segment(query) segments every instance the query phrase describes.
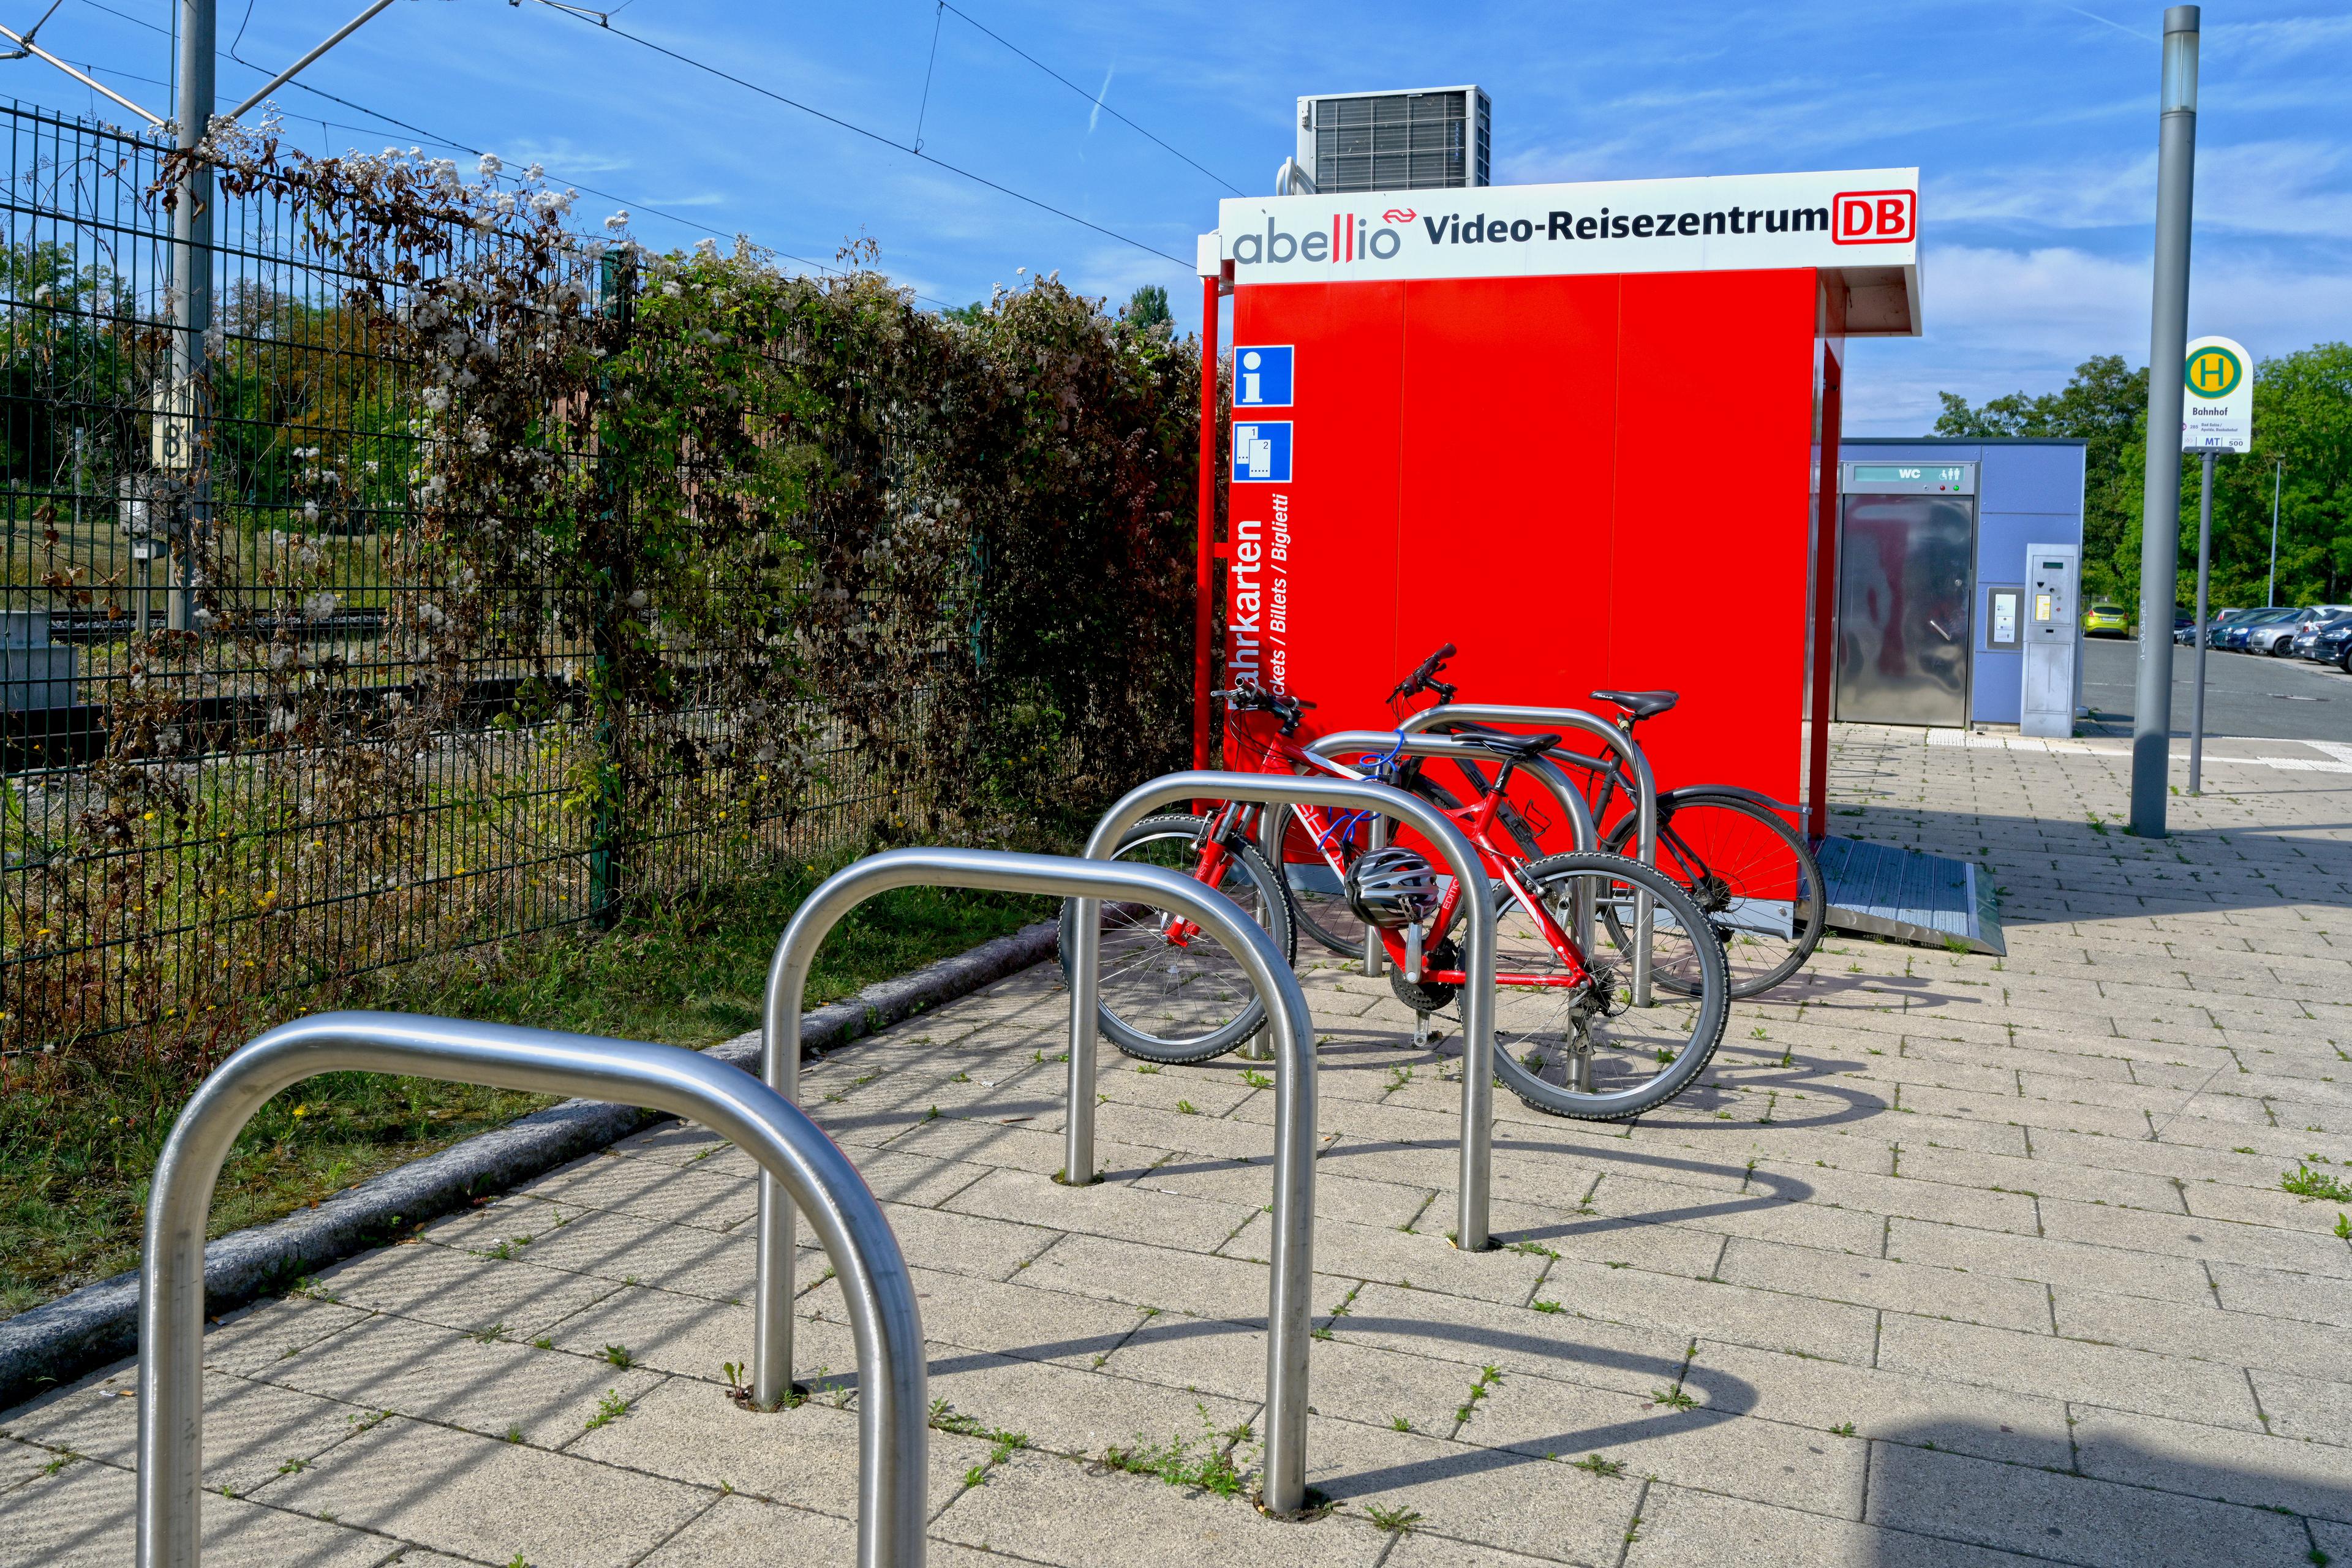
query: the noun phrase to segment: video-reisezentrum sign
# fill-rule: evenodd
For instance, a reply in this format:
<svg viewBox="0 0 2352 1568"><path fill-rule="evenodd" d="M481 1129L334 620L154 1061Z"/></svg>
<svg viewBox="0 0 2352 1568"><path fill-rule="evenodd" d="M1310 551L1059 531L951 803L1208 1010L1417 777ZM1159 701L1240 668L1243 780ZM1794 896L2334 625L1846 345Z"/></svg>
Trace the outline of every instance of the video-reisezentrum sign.
<svg viewBox="0 0 2352 1568"><path fill-rule="evenodd" d="M1228 199L1220 204L1220 246L1238 284L1794 268L1916 268L1917 259L1917 170L1896 169L1667 180Z"/></svg>

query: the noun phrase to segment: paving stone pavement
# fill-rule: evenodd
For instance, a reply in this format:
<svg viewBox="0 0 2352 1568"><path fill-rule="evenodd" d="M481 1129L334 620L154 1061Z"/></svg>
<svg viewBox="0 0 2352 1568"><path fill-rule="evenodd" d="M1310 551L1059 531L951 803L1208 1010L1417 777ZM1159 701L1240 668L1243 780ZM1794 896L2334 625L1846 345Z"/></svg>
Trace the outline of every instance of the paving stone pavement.
<svg viewBox="0 0 2352 1568"><path fill-rule="evenodd" d="M919 1282L942 1422L931 1457L934 1563L1381 1564L2153 1565L2352 1563L2352 1258L2334 1203L2290 1195L2283 1173L2352 1175L2352 778L2213 759L2205 799L2173 801L2175 837L2151 843L2121 833L2128 763L2118 750L1927 745L1917 732L1851 729L1836 745L1837 829L1982 860L2002 887L2011 952L2005 961L1832 937L1798 984L1741 1007L1702 1087L1629 1127L1559 1122L1498 1094L1494 1254L1465 1257L1447 1245L1457 1093L1446 1047L1417 1053L1386 983L1326 965L1307 974L1321 1044L1312 1481L1332 1506L1310 1524L1269 1522L1242 1500L1106 1467L1114 1446L1251 1459L1263 1385L1271 1068L1234 1059L1154 1071L1107 1051L1099 1083L1105 1185L1056 1185L1064 994L1045 966L836 1054L807 1072L805 1100L883 1196ZM800 1409L758 1415L730 1401L720 1367L748 1352L752 1167L706 1132L670 1124L220 1323L208 1336L207 1563L669 1567L849 1561L855 1454L851 1352L836 1289L804 1262ZM0 1566L127 1562L135 1408L126 1365L0 1416Z"/></svg>

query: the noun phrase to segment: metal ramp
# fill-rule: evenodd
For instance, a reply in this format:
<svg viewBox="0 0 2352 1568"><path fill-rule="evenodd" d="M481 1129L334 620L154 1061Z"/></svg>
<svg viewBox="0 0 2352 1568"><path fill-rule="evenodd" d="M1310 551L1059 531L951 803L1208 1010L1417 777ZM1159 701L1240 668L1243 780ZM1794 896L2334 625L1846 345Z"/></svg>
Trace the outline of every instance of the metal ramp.
<svg viewBox="0 0 2352 1568"><path fill-rule="evenodd" d="M1971 862L1832 835L1816 847L1828 893L1828 926L1924 945L1948 946L1958 942L1960 950L2005 957L2006 948L1992 882Z"/></svg>

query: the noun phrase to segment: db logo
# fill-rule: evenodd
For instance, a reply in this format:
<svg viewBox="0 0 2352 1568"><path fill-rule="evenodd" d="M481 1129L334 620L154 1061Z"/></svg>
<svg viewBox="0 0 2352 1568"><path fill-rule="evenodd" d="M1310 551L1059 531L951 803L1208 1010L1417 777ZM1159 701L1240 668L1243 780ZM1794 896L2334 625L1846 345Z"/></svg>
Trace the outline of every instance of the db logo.
<svg viewBox="0 0 2352 1568"><path fill-rule="evenodd" d="M1832 199L1832 238L1839 245L1909 243L1916 237L1916 193L1908 191L1843 192Z"/></svg>

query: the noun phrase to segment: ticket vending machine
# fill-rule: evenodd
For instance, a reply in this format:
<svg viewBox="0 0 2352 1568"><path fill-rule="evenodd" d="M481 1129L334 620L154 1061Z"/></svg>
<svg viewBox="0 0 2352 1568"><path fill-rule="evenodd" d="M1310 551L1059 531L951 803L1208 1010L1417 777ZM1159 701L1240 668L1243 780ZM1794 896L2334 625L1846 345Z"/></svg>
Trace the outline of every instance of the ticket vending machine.
<svg viewBox="0 0 2352 1568"><path fill-rule="evenodd" d="M2078 598L2079 547L2073 544L2032 543L2028 545L2024 660L2021 733L2030 738L2069 738L2074 732L2080 623Z"/></svg>

